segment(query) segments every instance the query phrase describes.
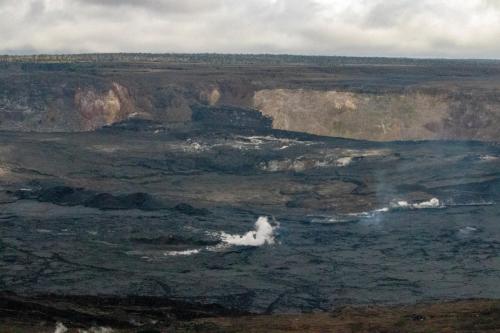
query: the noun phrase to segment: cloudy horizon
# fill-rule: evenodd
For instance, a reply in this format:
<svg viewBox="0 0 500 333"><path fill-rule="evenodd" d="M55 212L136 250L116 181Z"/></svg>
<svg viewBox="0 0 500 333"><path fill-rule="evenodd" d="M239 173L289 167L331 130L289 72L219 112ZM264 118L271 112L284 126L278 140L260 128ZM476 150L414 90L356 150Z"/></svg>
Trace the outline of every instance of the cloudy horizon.
<svg viewBox="0 0 500 333"><path fill-rule="evenodd" d="M250 0L246 1L226 0L68 0L0 0L0 35L2 39L0 54L141 52L148 53L254 53L320 55L451 58L500 58L500 0L474 0L466 1L424 0L420 1L400 0Z"/></svg>

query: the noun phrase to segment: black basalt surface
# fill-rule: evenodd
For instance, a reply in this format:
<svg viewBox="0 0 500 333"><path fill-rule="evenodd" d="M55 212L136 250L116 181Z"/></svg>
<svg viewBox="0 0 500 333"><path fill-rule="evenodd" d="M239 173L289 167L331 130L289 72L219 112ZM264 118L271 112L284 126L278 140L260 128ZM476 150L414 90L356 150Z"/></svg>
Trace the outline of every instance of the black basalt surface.
<svg viewBox="0 0 500 333"><path fill-rule="evenodd" d="M331 138L272 130L265 119L247 118L244 110L209 109L209 118L199 117L193 123L164 127L153 122L132 120L94 132L80 133L0 133L0 290L4 291L2 312L11 305L21 308L41 297L46 310L51 297L56 303L74 295L89 297L89 304L108 299L134 301L168 300L169 316L191 316L198 312L216 315L225 311L271 313L324 310L343 305L412 303L418 301L481 297L498 298L500 235L499 214L500 148L497 144L459 141L378 143ZM252 231L259 216L266 216L274 231L261 246L245 246L236 236ZM220 111L221 118L214 124L214 114Z"/></svg>

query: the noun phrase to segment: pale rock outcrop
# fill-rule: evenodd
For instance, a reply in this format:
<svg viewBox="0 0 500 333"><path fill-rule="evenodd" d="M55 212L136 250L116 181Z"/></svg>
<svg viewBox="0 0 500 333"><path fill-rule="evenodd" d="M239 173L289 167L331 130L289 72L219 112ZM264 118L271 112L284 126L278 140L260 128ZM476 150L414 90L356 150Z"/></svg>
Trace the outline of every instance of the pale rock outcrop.
<svg viewBox="0 0 500 333"><path fill-rule="evenodd" d="M264 115L273 118L273 128L321 135L374 140L407 140L441 138L446 135L442 129L444 120L451 114L450 105L445 96L414 93L404 95L391 93L383 94L362 93L297 89L270 89L257 91L254 95L253 106Z"/></svg>
<svg viewBox="0 0 500 333"><path fill-rule="evenodd" d="M93 88L79 89L76 91L74 99L77 111L81 117L81 130L87 131L92 130L124 120L136 112L133 99L130 94L127 88L115 82L108 91L98 92Z"/></svg>

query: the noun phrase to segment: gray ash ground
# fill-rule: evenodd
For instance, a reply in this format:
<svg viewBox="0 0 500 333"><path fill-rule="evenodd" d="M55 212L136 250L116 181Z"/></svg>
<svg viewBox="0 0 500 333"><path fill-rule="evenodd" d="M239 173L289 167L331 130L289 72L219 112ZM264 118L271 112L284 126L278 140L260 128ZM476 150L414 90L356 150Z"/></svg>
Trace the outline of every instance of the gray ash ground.
<svg viewBox="0 0 500 333"><path fill-rule="evenodd" d="M189 303L217 304L227 309L265 313L323 310L346 304L395 304L429 300L482 297L500 298L500 242L499 203L500 199L500 148L497 144L470 142L412 142L378 143L319 137L270 129L268 119L257 117L254 113L236 109L219 109L204 117L205 109L199 109L192 124L166 128L148 121L130 121L92 133L0 133L0 290L23 295L65 295L156 296ZM255 223L260 216L266 216L272 228L271 234L258 233L259 246L247 246L237 237L255 229Z"/></svg>

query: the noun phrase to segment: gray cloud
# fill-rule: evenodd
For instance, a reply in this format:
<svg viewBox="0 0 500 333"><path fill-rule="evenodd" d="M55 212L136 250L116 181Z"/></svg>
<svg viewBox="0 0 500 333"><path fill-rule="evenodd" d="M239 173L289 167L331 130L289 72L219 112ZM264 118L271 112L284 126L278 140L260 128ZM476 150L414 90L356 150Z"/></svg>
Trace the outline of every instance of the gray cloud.
<svg viewBox="0 0 500 333"><path fill-rule="evenodd" d="M187 13L193 14L196 13L213 10L217 9L222 3L221 1L213 0L183 0L181 1L175 0L99 0L74 0L83 6L94 6L113 10L120 7L131 7L137 9L141 9L158 12L160 14Z"/></svg>
<svg viewBox="0 0 500 333"><path fill-rule="evenodd" d="M366 28L381 28L396 27L402 24L407 19L420 14L427 6L425 1L401 0L402 1L392 2L388 1L378 2L373 6L366 16L364 23Z"/></svg>
<svg viewBox="0 0 500 333"><path fill-rule="evenodd" d="M220 52L243 53L282 53L348 55L500 58L500 45L497 46L500 35L500 0L471 0L458 2L445 0L256 0L24 0L11 1L0 0L0 53L117 52Z"/></svg>

